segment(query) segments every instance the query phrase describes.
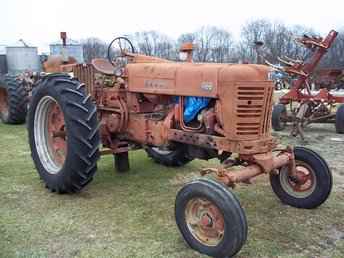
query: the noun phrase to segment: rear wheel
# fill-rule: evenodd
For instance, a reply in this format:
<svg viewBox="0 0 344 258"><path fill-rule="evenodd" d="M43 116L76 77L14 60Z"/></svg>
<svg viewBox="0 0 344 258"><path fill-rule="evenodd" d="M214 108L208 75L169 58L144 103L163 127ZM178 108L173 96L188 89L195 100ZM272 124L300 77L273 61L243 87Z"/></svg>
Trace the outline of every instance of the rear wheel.
<svg viewBox="0 0 344 258"><path fill-rule="evenodd" d="M273 107L272 116L272 128L276 131L280 131L284 130L286 125L287 119L287 111L285 105L281 104L278 104Z"/></svg>
<svg viewBox="0 0 344 258"><path fill-rule="evenodd" d="M296 176L293 177L289 175L287 166L281 168L277 176L276 174L270 174L270 180L272 188L275 193L280 199L283 202L289 205L299 208L315 208L321 205L329 197L332 187L332 174L325 160L320 155L309 149L301 147L297 147L294 149L296 168Z"/></svg>
<svg viewBox="0 0 344 258"><path fill-rule="evenodd" d="M200 179L192 182L184 186L177 194L175 206L175 215L177 225L186 242L188 243L190 247L204 254L214 257L232 257L240 250L246 241L247 235L247 225L245 213L241 207L239 202L236 198L226 187L219 183L210 180Z"/></svg>
<svg viewBox="0 0 344 258"><path fill-rule="evenodd" d="M12 124L17 124L24 123L26 118L28 102L28 94L26 89L24 83L15 76L10 75L6 75L4 80L0 81L0 118L3 123Z"/></svg>
<svg viewBox="0 0 344 258"><path fill-rule="evenodd" d="M162 164L166 166L171 166L175 167L182 166L186 164L191 161L192 161L192 158L189 158L185 149L183 149L182 145L177 144L171 148L149 147L145 149L149 157L150 157L157 163L158 163Z"/></svg>
<svg viewBox="0 0 344 258"><path fill-rule="evenodd" d="M336 120L335 122L336 132L342 134L344 133L344 105L342 105L337 109L336 114Z"/></svg>
<svg viewBox="0 0 344 258"><path fill-rule="evenodd" d="M43 79L38 85L35 93L32 99L28 116L28 131L32 157L39 174L50 190L62 193L66 192L70 193L79 191L91 181L96 170L96 163L99 156L99 133L96 108L89 97L86 93L83 84L67 75L50 75Z"/></svg>

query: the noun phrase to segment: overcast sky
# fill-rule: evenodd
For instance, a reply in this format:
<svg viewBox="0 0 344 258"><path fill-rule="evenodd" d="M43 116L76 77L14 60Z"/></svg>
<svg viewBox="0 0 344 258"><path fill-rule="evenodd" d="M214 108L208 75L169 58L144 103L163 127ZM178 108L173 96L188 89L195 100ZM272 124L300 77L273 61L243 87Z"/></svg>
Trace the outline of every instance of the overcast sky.
<svg viewBox="0 0 344 258"><path fill-rule="evenodd" d="M21 38L33 45L39 46L40 51L46 51L49 43L58 40L60 31L66 31L69 37L76 39L91 37L97 37L107 41L116 36L144 30L156 30L176 39L181 33L191 32L204 25L215 25L228 30L238 39L240 32L240 27L249 20L257 18L266 18L283 22L290 25L299 24L313 28L324 35L331 29L344 28L344 0L328 0L324 1L314 0L264 0L258 1L250 0L211 0L207 1L197 0L96 0L89 1L82 0L0 0L0 44L11 44Z"/></svg>

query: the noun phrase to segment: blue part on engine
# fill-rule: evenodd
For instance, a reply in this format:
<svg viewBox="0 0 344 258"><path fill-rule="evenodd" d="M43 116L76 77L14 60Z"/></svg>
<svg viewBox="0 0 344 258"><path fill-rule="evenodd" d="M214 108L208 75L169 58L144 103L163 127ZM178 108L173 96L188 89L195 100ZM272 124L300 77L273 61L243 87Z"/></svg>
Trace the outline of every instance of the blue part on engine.
<svg viewBox="0 0 344 258"><path fill-rule="evenodd" d="M210 98L202 97L185 97L184 108L184 122L187 123L192 121L197 115L201 110L207 107L210 101Z"/></svg>

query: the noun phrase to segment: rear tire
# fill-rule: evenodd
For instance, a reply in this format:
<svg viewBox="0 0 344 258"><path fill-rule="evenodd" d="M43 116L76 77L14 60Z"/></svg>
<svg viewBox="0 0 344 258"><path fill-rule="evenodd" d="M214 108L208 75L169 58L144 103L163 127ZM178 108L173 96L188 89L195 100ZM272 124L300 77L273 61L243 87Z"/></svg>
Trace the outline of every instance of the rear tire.
<svg viewBox="0 0 344 258"><path fill-rule="evenodd" d="M78 192L92 180L97 168L96 164L99 157L99 145L100 141L96 107L91 100L90 96L86 94L84 84L83 84L67 75L59 74L53 74L45 77L38 83L36 91L32 99L28 115L28 132L32 158L40 176L44 181L47 188L54 192L63 193L71 193Z"/></svg>
<svg viewBox="0 0 344 258"><path fill-rule="evenodd" d="M283 117L285 117L286 119L287 113L285 105L281 104L278 104L273 107L272 116L272 128L276 131L280 131L284 130L286 125L286 121L283 121Z"/></svg>
<svg viewBox="0 0 344 258"><path fill-rule="evenodd" d="M151 157L155 162L166 166L177 167L182 166L193 160L193 159L188 157L186 151L181 145L177 144L173 150L162 150L157 147L148 147L145 149L149 157Z"/></svg>
<svg viewBox="0 0 344 258"><path fill-rule="evenodd" d="M340 134L343 134L344 132L344 105L339 105L341 106L337 109L336 114L336 118L335 122L336 132Z"/></svg>
<svg viewBox="0 0 344 258"><path fill-rule="evenodd" d="M1 100L0 107L0 119L3 123L10 124L20 124L25 122L26 117L27 113L28 101L28 94L23 81L21 81L15 76L10 75L6 75L3 81L0 81L0 102Z"/></svg>
<svg viewBox="0 0 344 258"><path fill-rule="evenodd" d="M272 188L275 193L283 203L285 203L294 207L310 209L318 207L327 200L331 192L333 181L331 172L325 160L317 153L309 149L302 147L295 147L294 150L296 166L299 174L300 174L300 178L294 179L288 176L288 171L287 167L282 167L277 175L275 174L270 174L270 180Z"/></svg>
<svg viewBox="0 0 344 258"><path fill-rule="evenodd" d="M214 257L222 258L223 257L231 257L238 253L246 241L248 228L246 218L244 211L241 207L239 202L232 192L223 185L212 180L200 179L187 184L178 192L175 204L175 216L177 225L185 240L191 248L196 250L201 253Z"/></svg>

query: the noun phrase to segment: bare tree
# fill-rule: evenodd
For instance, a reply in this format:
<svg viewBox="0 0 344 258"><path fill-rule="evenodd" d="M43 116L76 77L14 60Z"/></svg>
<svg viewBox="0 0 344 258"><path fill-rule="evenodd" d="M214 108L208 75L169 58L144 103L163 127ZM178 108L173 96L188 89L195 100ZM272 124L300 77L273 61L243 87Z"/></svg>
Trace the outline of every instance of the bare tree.
<svg viewBox="0 0 344 258"><path fill-rule="evenodd" d="M247 24L242 27L241 38L237 49L239 57L244 60L254 63L257 63L257 51L254 42L260 41L264 43L261 52L265 59L266 59L273 63L278 63L278 57L288 56L294 58L305 58L308 51L304 48L296 43L294 39L298 36L301 36L306 33L311 35L315 34L313 30L302 26L297 26L289 27L279 22L273 22L263 19L248 22Z"/></svg>
<svg viewBox="0 0 344 258"><path fill-rule="evenodd" d="M145 31L141 32L136 32L128 37L133 41L135 47L138 52L147 55L155 56L163 58L174 59L176 55L175 42L164 34L154 31Z"/></svg>
<svg viewBox="0 0 344 258"><path fill-rule="evenodd" d="M231 34L227 31L223 29L213 26L205 26L192 33L186 33L181 35L177 41L181 44L187 42L191 42L195 44L196 48L194 52L194 60L197 62L227 62L231 59L231 55L233 50L234 44Z"/></svg>
<svg viewBox="0 0 344 258"><path fill-rule="evenodd" d="M279 22L263 19L248 21L241 29L241 39L235 43L230 32L221 28L213 26L205 26L193 32L181 34L176 41L163 34L156 31L147 31L137 32L128 36L133 43L137 52L153 56L175 60L178 56L178 52L182 43L191 42L197 46L194 52L194 60L197 62L234 62L243 61L253 63L257 63L257 49L254 43L260 41L265 44L260 49L261 55L270 62L274 63L278 63L278 57L288 56L295 59L307 59L310 52L295 42L295 38L307 34L312 36L316 34L313 29L298 25L294 26L289 26ZM344 67L344 29L343 27L333 46L328 52L321 65L328 67ZM106 57L107 53L107 44L96 38L89 38L82 41L83 45L85 59L89 62L92 58L99 57Z"/></svg>
<svg viewBox="0 0 344 258"><path fill-rule="evenodd" d="M344 67L344 27L340 29L335 41L333 45L328 51L321 65L324 67L339 68L343 69Z"/></svg>
<svg viewBox="0 0 344 258"><path fill-rule="evenodd" d="M82 40L82 42L84 57L86 62L90 62L93 58L106 58L107 56L107 44L101 40L97 38L88 38L84 40Z"/></svg>

